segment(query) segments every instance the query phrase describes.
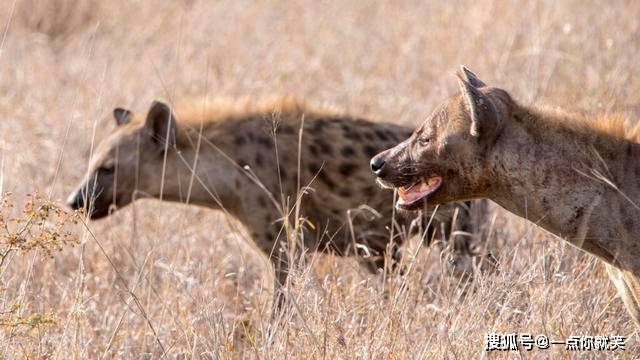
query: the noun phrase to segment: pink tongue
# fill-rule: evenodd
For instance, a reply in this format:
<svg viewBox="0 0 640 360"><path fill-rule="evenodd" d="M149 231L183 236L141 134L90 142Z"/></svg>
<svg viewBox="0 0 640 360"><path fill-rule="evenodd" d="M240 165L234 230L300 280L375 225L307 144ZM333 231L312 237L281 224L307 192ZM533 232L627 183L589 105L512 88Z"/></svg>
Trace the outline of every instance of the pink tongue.
<svg viewBox="0 0 640 360"><path fill-rule="evenodd" d="M418 184L414 186L410 190L404 193L402 197L405 202L410 202L422 197L425 192L426 191L420 191L421 185L423 184Z"/></svg>

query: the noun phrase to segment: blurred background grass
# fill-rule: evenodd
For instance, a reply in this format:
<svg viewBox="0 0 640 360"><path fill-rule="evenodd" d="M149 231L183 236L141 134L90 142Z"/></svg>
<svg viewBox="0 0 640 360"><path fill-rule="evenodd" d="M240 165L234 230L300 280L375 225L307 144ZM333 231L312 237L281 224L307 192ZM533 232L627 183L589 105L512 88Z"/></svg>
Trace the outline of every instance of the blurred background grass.
<svg viewBox="0 0 640 360"><path fill-rule="evenodd" d="M640 3L633 1L420 1L369 2L357 1L184 1L3 0L0 12L2 39L0 58L0 189L13 192L17 204L36 189L47 198L63 199L85 172L94 129L98 140L115 128L110 113L116 105L144 112L151 101L222 96L236 97L291 93L316 103L329 103L350 112L415 127L437 103L458 89L453 75L460 63L469 66L487 83L503 87L524 104L542 103L590 111L614 111L636 116L639 100ZM289 353L292 357L401 358L481 358L487 332L527 332L561 340L571 335L631 335L635 330L600 263L519 219L494 207L488 217L495 229L487 244L501 260L501 274L477 276L470 284L442 273L440 252L423 249L405 283L399 276L386 282L358 267L354 260L325 256L315 257L296 274L292 293L300 309L278 323L268 321L271 281L267 261L229 229L221 213L145 199L90 227L118 270L136 294L157 334L153 333L104 254L86 231L77 230L82 244L44 259L38 251L14 255L0 275L0 311L20 305L11 317L48 314L56 321L33 328L0 328L1 357L55 357L160 358L159 340L170 357L224 357L278 358ZM523 354L526 358L599 357L613 353L567 353L559 347ZM634 336L623 355L633 359L640 347ZM500 353L491 358L510 358L516 353ZM269 325L276 329L267 340Z"/></svg>

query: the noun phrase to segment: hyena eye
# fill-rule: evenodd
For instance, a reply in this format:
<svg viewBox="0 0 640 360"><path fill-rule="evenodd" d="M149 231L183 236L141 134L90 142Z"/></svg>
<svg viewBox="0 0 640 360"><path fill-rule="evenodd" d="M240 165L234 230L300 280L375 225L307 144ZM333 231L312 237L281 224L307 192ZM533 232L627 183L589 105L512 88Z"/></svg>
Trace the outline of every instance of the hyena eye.
<svg viewBox="0 0 640 360"><path fill-rule="evenodd" d="M420 136L417 140L420 146L424 146L428 144L430 141L431 140L430 137L426 136Z"/></svg>
<svg viewBox="0 0 640 360"><path fill-rule="evenodd" d="M105 175L109 175L114 173L115 170L115 166L111 165L104 165L100 167L97 169L98 173Z"/></svg>

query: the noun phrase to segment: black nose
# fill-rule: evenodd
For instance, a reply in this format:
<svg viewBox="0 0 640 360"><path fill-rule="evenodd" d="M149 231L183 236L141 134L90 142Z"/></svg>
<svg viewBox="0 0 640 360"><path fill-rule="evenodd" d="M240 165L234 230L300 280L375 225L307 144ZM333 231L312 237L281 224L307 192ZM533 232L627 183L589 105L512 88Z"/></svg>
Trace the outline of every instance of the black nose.
<svg viewBox="0 0 640 360"><path fill-rule="evenodd" d="M76 210L84 208L84 197L82 193L78 193L71 199L69 199L68 204L72 209Z"/></svg>
<svg viewBox="0 0 640 360"><path fill-rule="evenodd" d="M377 175L381 175L383 169L386 163L383 157L379 155L378 155L371 159L370 164L372 172Z"/></svg>

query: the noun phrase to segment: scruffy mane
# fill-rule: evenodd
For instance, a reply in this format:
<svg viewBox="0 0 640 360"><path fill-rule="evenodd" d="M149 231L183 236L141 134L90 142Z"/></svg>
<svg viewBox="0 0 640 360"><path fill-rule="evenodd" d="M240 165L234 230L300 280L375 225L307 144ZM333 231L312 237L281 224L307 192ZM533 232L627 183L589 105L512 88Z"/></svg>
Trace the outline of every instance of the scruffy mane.
<svg viewBox="0 0 640 360"><path fill-rule="evenodd" d="M274 115L278 114L287 115L309 114L328 115L336 115L339 113L336 109L326 105L321 106L313 105L295 98L294 96L272 96L255 100L248 97L238 99L226 98L216 98L212 100L205 101L201 100L178 103L173 110L178 120L178 123L182 125L199 126L203 120L205 124L210 123L259 115Z"/></svg>
<svg viewBox="0 0 640 360"><path fill-rule="evenodd" d="M203 137L208 138L214 134L217 128L233 121L239 121L260 118L267 120L271 119L288 120L301 118L303 114L307 116L338 116L342 113L328 105L313 105L290 96L273 96L256 99L246 97L238 99L226 98L217 98L210 100L192 100L176 104L172 110L178 122L178 131L177 138L178 146L193 146L194 142L201 127Z"/></svg>
<svg viewBox="0 0 640 360"><path fill-rule="evenodd" d="M631 128L627 128L628 121L628 117L619 113L603 113L595 115L582 112L568 112L559 108L541 107L537 107L529 109L534 118L540 120L545 119L558 126L570 129L579 133L590 134L594 133L608 135L614 138L625 139L633 142L640 143L640 122L634 123Z"/></svg>

